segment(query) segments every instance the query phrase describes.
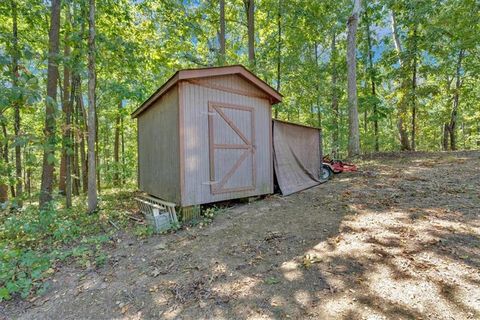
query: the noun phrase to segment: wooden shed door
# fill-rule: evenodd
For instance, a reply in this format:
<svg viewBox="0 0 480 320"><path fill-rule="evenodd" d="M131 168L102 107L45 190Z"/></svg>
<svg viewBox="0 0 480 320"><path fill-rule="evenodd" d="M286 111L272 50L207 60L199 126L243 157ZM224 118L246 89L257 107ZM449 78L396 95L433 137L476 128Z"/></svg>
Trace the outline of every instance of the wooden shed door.
<svg viewBox="0 0 480 320"><path fill-rule="evenodd" d="M253 190L255 189L255 141L254 118L254 109L250 107L209 102L209 146L210 168L211 194L215 194Z"/></svg>

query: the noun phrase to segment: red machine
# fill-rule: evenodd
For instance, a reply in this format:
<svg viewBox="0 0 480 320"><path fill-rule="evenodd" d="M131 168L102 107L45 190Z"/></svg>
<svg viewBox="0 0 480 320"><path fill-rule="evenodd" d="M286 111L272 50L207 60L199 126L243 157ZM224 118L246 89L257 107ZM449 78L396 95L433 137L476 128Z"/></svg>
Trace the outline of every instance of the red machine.
<svg viewBox="0 0 480 320"><path fill-rule="evenodd" d="M340 173L343 172L352 172L357 171L357 169L356 165L350 163L346 163L340 160L335 160L330 158L327 154L323 159L322 173L322 177L324 180L328 180L334 174Z"/></svg>

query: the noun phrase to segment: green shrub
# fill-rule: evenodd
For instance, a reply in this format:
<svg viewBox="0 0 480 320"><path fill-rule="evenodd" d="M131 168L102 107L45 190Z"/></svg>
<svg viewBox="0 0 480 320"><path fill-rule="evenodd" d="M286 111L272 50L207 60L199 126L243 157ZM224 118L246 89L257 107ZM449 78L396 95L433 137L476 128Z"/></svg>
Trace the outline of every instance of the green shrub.
<svg viewBox="0 0 480 320"><path fill-rule="evenodd" d="M10 249L3 247L0 250L0 301L10 299L13 294L20 294L22 298L26 297L33 291L37 291L40 289L45 289L45 284L42 279L53 273L51 260L49 255L36 252L32 250L16 249Z"/></svg>

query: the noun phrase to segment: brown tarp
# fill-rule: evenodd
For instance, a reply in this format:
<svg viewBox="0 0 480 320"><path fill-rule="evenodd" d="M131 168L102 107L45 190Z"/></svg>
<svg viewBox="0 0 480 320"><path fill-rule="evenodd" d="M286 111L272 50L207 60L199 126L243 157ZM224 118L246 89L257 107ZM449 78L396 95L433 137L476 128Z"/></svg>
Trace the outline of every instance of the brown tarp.
<svg viewBox="0 0 480 320"><path fill-rule="evenodd" d="M312 187L321 183L320 178L321 156L321 131L315 128L299 125L277 120L273 120L273 127L274 168L278 184L283 195L287 195Z"/></svg>

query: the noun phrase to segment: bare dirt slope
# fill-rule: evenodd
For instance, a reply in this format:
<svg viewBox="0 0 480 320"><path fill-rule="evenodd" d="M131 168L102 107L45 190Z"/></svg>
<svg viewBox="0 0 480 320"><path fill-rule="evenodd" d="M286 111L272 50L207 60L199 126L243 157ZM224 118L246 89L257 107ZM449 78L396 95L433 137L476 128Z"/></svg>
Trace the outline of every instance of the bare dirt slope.
<svg viewBox="0 0 480 320"><path fill-rule="evenodd" d="M362 161L360 172L339 175L331 182L285 198L274 196L228 209L205 228L195 228L142 241L123 235L112 250L108 265L99 270L80 271L72 267L65 267L56 275L52 290L45 296L30 304L5 306L6 317L27 319L201 319L205 318L236 319L480 319L480 152L465 153L411 154L393 154Z"/></svg>

